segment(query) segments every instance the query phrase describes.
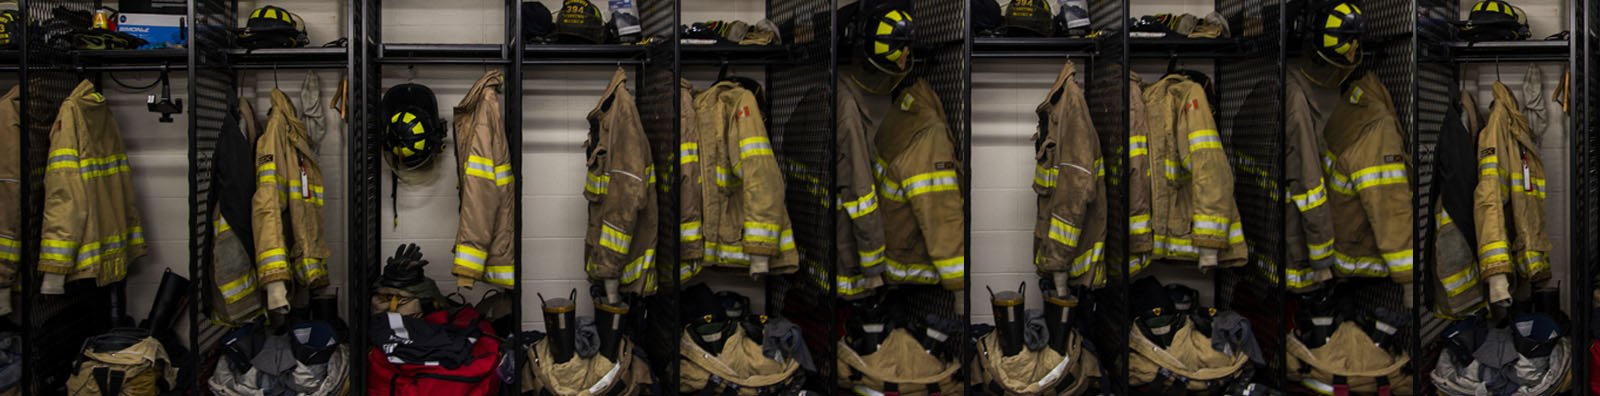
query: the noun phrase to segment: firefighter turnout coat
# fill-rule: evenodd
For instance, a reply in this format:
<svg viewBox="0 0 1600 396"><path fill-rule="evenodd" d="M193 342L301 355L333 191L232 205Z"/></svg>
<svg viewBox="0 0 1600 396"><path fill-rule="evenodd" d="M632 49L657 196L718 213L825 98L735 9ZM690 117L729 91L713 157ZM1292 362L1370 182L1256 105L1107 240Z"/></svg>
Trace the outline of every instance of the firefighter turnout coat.
<svg viewBox="0 0 1600 396"><path fill-rule="evenodd" d="M494 286L511 287L515 285L515 211L517 196L501 107L500 90L504 80L503 72L493 68L477 81L454 110L454 122L456 157L459 163L458 184L460 199L458 230L454 247L455 254L452 272L462 284L482 280Z"/></svg>
<svg viewBox="0 0 1600 396"><path fill-rule="evenodd" d="M694 135L699 182L684 189L699 189L701 223L696 232L692 225L681 228L688 233L698 233L703 239L704 252L699 263L712 266L746 268L753 273L789 274L798 270L799 257L794 240L793 230L786 206L784 176L778 165L755 94L734 81L721 81L694 97L694 128L684 133ZM768 259L768 268L756 268L751 264L760 257Z"/></svg>
<svg viewBox="0 0 1600 396"><path fill-rule="evenodd" d="M1287 286L1293 291L1311 291L1330 278L1335 237L1323 165L1323 153L1327 150L1322 134L1329 113L1314 98L1314 92L1321 89L1299 72L1290 72L1285 88L1286 104L1286 130L1285 173L1288 184L1284 196L1288 197L1286 215L1288 250Z"/></svg>
<svg viewBox="0 0 1600 396"><path fill-rule="evenodd" d="M645 135L633 94L626 87L627 80L625 70L618 68L596 107L587 115L590 125L589 137L584 146L586 156L587 178L583 196L588 200L588 221L585 237L586 270L590 277L601 280L619 280L620 291L653 295L657 288L657 277L654 269L657 228L656 176L649 142Z"/></svg>
<svg viewBox="0 0 1600 396"><path fill-rule="evenodd" d="M15 86L0 98L0 159L0 190L0 289L9 290L14 284L21 253L21 191L20 182L24 161L21 146L21 136L23 132L20 122L21 109L20 86ZM1 314L9 312L11 307L0 307Z"/></svg>
<svg viewBox="0 0 1600 396"><path fill-rule="evenodd" d="M1148 177L1135 177L1136 182L1150 183L1149 226L1153 243L1150 250L1132 252L1136 254L1150 254L1151 259L1194 261L1201 257L1201 249L1216 249L1219 267L1232 267L1244 265L1247 254L1240 218L1233 194L1234 176L1223 147L1204 88L1200 85L1180 75L1170 75L1143 89L1148 134L1145 144L1149 163ZM1143 224L1138 224L1129 233L1145 232Z"/></svg>
<svg viewBox="0 0 1600 396"><path fill-rule="evenodd" d="M271 105L265 129L256 142L256 168L257 186L253 199L253 223L255 243L255 263L260 283L267 284L291 280L304 287L319 288L329 284L326 261L330 254L323 228L323 206L324 202L323 175L305 127L289 97L276 88L271 91Z"/></svg>
<svg viewBox="0 0 1600 396"><path fill-rule="evenodd" d="M956 143L951 135L939 97L924 79L904 82L895 93L893 106L883 121L873 141L881 156L877 166L887 249L885 275L888 281L896 283L939 284L948 290L964 289L966 239L964 207Z"/></svg>
<svg viewBox="0 0 1600 396"><path fill-rule="evenodd" d="M838 192L837 225L837 255L840 267L837 282L838 294L846 298L865 297L873 284L866 279L881 276L885 267L885 231L874 164L878 163L878 156L872 137L879 125L865 106L866 95L858 85L846 78L837 81L836 148L836 175L834 189Z"/></svg>
<svg viewBox="0 0 1600 396"><path fill-rule="evenodd" d="M1129 86L1129 138L1126 153L1128 173L1124 179L1129 180L1128 229L1130 254L1127 271L1131 275L1140 273L1150 262L1149 257L1154 245L1154 235L1150 224L1151 208L1151 176L1151 161L1149 153L1149 138L1150 132L1147 122L1142 78L1136 73L1130 71ZM1115 163L1125 156L1118 155L1108 158L1113 161L1111 168L1116 168ZM1112 178L1107 183L1115 183L1118 179Z"/></svg>
<svg viewBox="0 0 1600 396"><path fill-rule="evenodd" d="M1104 165L1102 161L1098 134L1092 123L1082 90L1076 81L1075 65L1069 61L1062 69L1046 100L1038 106L1039 128L1034 138L1036 151L1036 170L1033 180L1033 189L1038 196L1036 226L1034 231L1035 263L1039 272L1045 275L1064 272L1077 284L1098 285L1105 277L1101 270L1106 230L1107 209Z"/></svg>
<svg viewBox="0 0 1600 396"><path fill-rule="evenodd" d="M104 98L89 81L84 80L70 93L62 104L51 132L47 164L44 176L45 202L39 270L45 273L66 275L66 280L95 279L98 287L123 280L132 261L145 255L146 247L140 216L136 205L130 166L119 128Z"/></svg>
<svg viewBox="0 0 1600 396"><path fill-rule="evenodd" d="M1401 283L1409 283L1413 278L1413 224L1412 193L1407 174L1408 160L1405 143L1389 92L1373 74L1368 73L1349 83L1329 119L1324 135L1329 151L1324 154L1324 170L1328 189L1332 192L1328 199L1334 221L1335 239L1333 255L1335 273L1342 276L1387 277Z"/></svg>
<svg viewBox="0 0 1600 396"><path fill-rule="evenodd" d="M1513 273L1522 279L1533 282L1549 279L1551 275L1547 256L1552 247L1545 232L1545 169L1538 147L1532 142L1527 119L1509 89L1497 81L1493 86L1494 98L1488 121L1478 136L1479 177L1474 196L1478 259L1482 277Z"/></svg>

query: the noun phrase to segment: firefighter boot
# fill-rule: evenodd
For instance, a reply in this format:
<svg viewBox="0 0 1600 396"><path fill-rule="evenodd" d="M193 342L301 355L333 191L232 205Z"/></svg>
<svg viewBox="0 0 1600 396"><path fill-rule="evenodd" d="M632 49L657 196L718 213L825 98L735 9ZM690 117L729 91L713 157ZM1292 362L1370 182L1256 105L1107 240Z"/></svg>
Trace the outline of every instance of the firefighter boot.
<svg viewBox="0 0 1600 396"><path fill-rule="evenodd" d="M992 307L995 320L996 330L1004 356L1014 356L1022 351L1024 340L1024 329L1026 325L1026 316L1024 312L1024 297L1020 292L1007 290L996 293L990 289Z"/></svg>
<svg viewBox="0 0 1600 396"><path fill-rule="evenodd" d="M553 358L558 363L564 363L568 361L574 356L577 328L575 307L576 290L573 290L570 298L558 298L545 300L540 296L549 345L549 349Z"/></svg>
<svg viewBox="0 0 1600 396"><path fill-rule="evenodd" d="M626 319L630 310L627 302L618 302L614 303L595 303L595 322L600 340L600 353L608 359L615 362L621 340L626 331Z"/></svg>

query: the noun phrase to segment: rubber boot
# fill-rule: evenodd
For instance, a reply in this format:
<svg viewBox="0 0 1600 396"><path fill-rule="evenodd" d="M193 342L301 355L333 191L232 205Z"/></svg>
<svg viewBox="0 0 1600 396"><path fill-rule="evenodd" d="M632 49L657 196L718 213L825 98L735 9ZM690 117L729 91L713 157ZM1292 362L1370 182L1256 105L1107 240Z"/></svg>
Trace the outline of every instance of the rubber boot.
<svg viewBox="0 0 1600 396"><path fill-rule="evenodd" d="M851 315L847 318L846 331L850 347L861 355L868 355L874 353L888 334L888 319L880 301L875 297L851 302Z"/></svg>
<svg viewBox="0 0 1600 396"><path fill-rule="evenodd" d="M621 340L626 332L626 319L631 308L624 302L618 302L614 304L600 303L595 304L595 322L600 340L600 353L609 360L615 362Z"/></svg>
<svg viewBox="0 0 1600 396"><path fill-rule="evenodd" d="M540 296L550 352L556 363L564 363L570 361L575 353L575 344L577 327L575 298L577 292L574 288L570 298L558 298L547 300Z"/></svg>
<svg viewBox="0 0 1600 396"><path fill-rule="evenodd" d="M1067 295L1060 297L1047 295L1044 299L1044 305L1043 314L1049 337L1048 346L1059 353L1065 353L1067 349L1067 336L1072 332L1071 310L1077 306L1079 302L1075 296Z"/></svg>
<svg viewBox="0 0 1600 396"><path fill-rule="evenodd" d="M189 280L176 274L169 269L163 273L155 299L147 316L141 327L155 333L163 333L171 331L177 320L183 312L188 302Z"/></svg>
<svg viewBox="0 0 1600 396"><path fill-rule="evenodd" d="M1021 352L1024 342L1024 330L1026 323L1024 297L1020 292L1007 290L996 293L990 288L991 300L997 335L1004 356L1013 356Z"/></svg>

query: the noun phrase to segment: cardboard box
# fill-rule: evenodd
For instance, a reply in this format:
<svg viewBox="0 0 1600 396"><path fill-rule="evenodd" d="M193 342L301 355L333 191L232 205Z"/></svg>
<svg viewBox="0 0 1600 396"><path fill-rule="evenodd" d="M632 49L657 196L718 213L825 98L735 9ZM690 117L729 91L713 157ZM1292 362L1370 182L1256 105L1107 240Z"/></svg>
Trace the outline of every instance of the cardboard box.
<svg viewBox="0 0 1600 396"><path fill-rule="evenodd" d="M186 25L185 16L181 15L123 13L118 15L118 23L117 30L140 38L149 43L141 49L183 48L186 43Z"/></svg>

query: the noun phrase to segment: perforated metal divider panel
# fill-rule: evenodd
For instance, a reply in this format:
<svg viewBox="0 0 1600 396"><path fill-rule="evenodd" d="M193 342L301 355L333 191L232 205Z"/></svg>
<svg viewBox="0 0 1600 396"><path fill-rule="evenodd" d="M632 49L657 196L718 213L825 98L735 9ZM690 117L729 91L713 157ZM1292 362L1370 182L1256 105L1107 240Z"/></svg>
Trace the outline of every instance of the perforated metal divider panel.
<svg viewBox="0 0 1600 396"><path fill-rule="evenodd" d="M72 57L67 50L49 47L40 40L24 40L27 62L24 66L28 98L24 102L27 123L24 127L26 139L26 158L23 184L25 213L23 227L23 273L31 274L37 264L44 202L43 177L50 132L62 103L83 77L74 71ZM23 343L32 348L25 353L32 364L34 394L52 394L65 393L65 382L70 373L71 363L86 338L103 332L111 327L110 287L102 288L74 284L68 286L65 295L43 296L30 292L31 301L24 300L30 310L30 337ZM74 10L92 10L96 3L87 0L28 1L24 4L30 20L42 21L50 18L52 8L65 7ZM36 37L43 32L33 32Z"/></svg>
<svg viewBox="0 0 1600 396"><path fill-rule="evenodd" d="M1285 339L1289 322L1286 302L1291 298L1286 288L1287 241L1286 209L1290 211L1288 185L1285 176L1286 147L1285 124L1285 55L1283 48L1286 34L1278 0L1220 0L1216 7L1222 14L1260 26L1258 31L1252 27L1241 29L1255 51L1246 57L1217 59L1215 81L1220 101L1214 105L1217 125L1234 172L1234 197L1242 218L1243 229L1250 254L1249 266L1217 272L1215 307L1234 311L1250 320L1257 340L1267 358L1267 370L1255 373L1256 381L1282 388L1286 372Z"/></svg>
<svg viewBox="0 0 1600 396"><path fill-rule="evenodd" d="M1111 388L1101 391L1112 394L1130 394L1128 387L1128 342L1132 317L1128 305L1128 244L1129 188L1128 184L1129 74L1128 40L1126 35L1127 5L1125 0L1090 0L1089 5L1093 29L1103 35L1098 42L1098 54L1090 59L1085 79L1086 100L1094 126L1099 134L1106 168L1108 212L1104 262L1111 272L1107 286L1092 295L1091 316L1097 319L1091 321L1088 338L1095 344L1104 375L1108 376Z"/></svg>
<svg viewBox="0 0 1600 396"><path fill-rule="evenodd" d="M1575 0L1581 7L1572 7L1576 10L1572 30L1578 33L1571 37L1577 44L1573 53L1574 63L1571 69L1572 110L1569 114L1575 119L1572 137L1575 151L1573 202L1575 216L1572 229L1574 233L1573 292L1572 314L1577 327L1573 337L1576 363L1573 368L1578 374L1579 394L1589 394L1588 382L1596 380L1587 376L1594 357L1589 347L1595 340L1587 327L1593 325L1592 307L1595 302L1592 291L1598 286L1595 281L1597 257L1600 253L1600 140L1597 134L1600 124L1600 75L1597 76L1600 52L1600 23L1594 23L1600 16L1600 2Z"/></svg>
<svg viewBox="0 0 1600 396"><path fill-rule="evenodd" d="M650 46L647 50L647 59L635 76L635 95L647 138L650 143L659 181L677 181L679 175L677 154L680 140L678 81L680 77L678 39L679 2L667 0L647 0L638 2L643 37L657 36L670 41ZM679 379L678 358L683 322L680 318L678 300L680 285L679 235L680 199L675 190L657 190L659 225L656 266L660 283L659 291L645 302L648 319L641 338L661 389L676 393ZM658 187L669 188L673 183L658 183Z"/></svg>
<svg viewBox="0 0 1600 396"><path fill-rule="evenodd" d="M794 62L767 66L767 98L770 102L769 131L785 181L786 206L794 228L794 239L802 258L801 269L798 273L768 282L766 312L781 316L801 326L818 373L807 380L809 389L825 393L835 385L836 342L841 336L835 309L837 262L835 242L837 196L833 188L835 175L835 101L834 0L769 0L767 6L768 18L794 36L791 49Z"/></svg>
<svg viewBox="0 0 1600 396"><path fill-rule="evenodd" d="M347 210L348 266L348 309L351 328L356 330L350 340L352 393L359 395L366 394L367 359L368 341L363 330L368 328L370 306L366 296L370 295L369 279L376 265L382 263L380 218L382 209L381 180L384 170L380 154L381 135L384 127L381 112L382 76L378 61L381 50L381 2L353 0L349 2L349 23L355 28L350 45L348 73L350 90L348 105L351 109L348 142L347 186L349 200Z"/></svg>
<svg viewBox="0 0 1600 396"><path fill-rule="evenodd" d="M1439 282L1434 268L1438 265L1434 249L1437 234L1436 211L1438 187L1434 182L1436 150L1445 117L1459 93L1457 88L1459 76L1457 65L1420 56L1414 56L1417 62L1415 68L1414 115L1410 122L1411 149L1416 217L1417 223L1414 256L1416 274L1417 310L1414 323L1422 356L1431 356L1438 346L1437 341L1448 321L1431 313L1434 295L1428 286ZM1458 2L1445 0L1423 0L1418 2L1416 39L1418 48L1438 48L1440 42L1450 39L1452 32L1449 24L1457 14ZM1422 366L1431 367L1431 362L1422 361ZM1431 383L1421 385L1430 388Z"/></svg>
<svg viewBox="0 0 1600 396"><path fill-rule="evenodd" d="M209 272L213 265L213 228L212 181L213 157L224 119L229 118L229 110L237 100L236 78L228 64L225 51L230 46L235 13L232 2L220 0L196 0L191 2L188 17L190 21L187 76L188 85L189 189L190 205L189 278L193 281L187 306L190 326L187 332L190 343L188 358L173 357L189 375L179 378L192 378L193 382L186 385L198 389L204 388L207 378L197 375L204 355L215 347L216 335L202 337L201 326L207 322L203 308L211 307L211 288L216 287Z"/></svg>

